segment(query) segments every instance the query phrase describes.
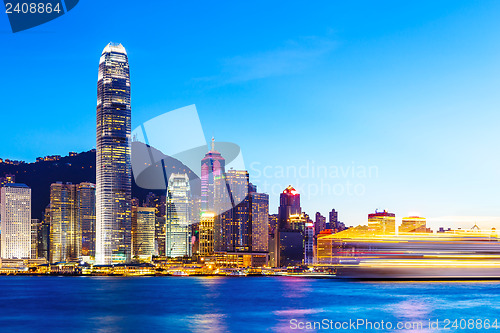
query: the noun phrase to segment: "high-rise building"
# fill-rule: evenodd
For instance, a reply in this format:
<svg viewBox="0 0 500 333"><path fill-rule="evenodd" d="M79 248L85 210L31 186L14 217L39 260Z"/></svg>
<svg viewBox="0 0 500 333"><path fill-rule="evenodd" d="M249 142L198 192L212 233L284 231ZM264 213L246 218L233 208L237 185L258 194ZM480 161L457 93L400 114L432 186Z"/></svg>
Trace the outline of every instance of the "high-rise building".
<svg viewBox="0 0 500 333"><path fill-rule="evenodd" d="M314 262L314 223L310 220L309 220L305 223L304 238L304 263L307 265L312 265Z"/></svg>
<svg viewBox="0 0 500 333"><path fill-rule="evenodd" d="M269 223L268 219L269 215L269 196L268 194L252 192L250 194L251 216L250 214L251 222L251 252L268 252L268 239L269 229L268 227Z"/></svg>
<svg viewBox="0 0 500 333"><path fill-rule="evenodd" d="M76 185L69 183L63 184L61 181L50 185L50 260L52 263L66 261L70 261L78 259L81 254L81 232L77 217L77 210Z"/></svg>
<svg viewBox="0 0 500 333"><path fill-rule="evenodd" d="M380 212L376 210L376 212L368 215L368 229L376 233L388 234L389 233L395 233L395 214L387 212L386 210Z"/></svg>
<svg viewBox="0 0 500 333"><path fill-rule="evenodd" d="M130 141L131 129L131 122L130 83L128 57L125 48L120 44L109 43L104 49L100 58L97 91L97 125L96 148L96 262L100 264L108 264L124 262L129 262L131 258L131 145Z"/></svg>
<svg viewBox="0 0 500 333"><path fill-rule="evenodd" d="M215 150L215 145L214 138L212 138L211 149L204 157L201 162L201 211L205 212L208 211L214 211L214 195L215 179L222 176L225 171L225 160L218 151Z"/></svg>
<svg viewBox="0 0 500 333"><path fill-rule="evenodd" d="M132 257L135 259L150 259L155 253L155 207L132 207L132 228L131 232L132 236Z"/></svg>
<svg viewBox="0 0 500 333"><path fill-rule="evenodd" d="M39 227L38 234L38 254L39 258L44 258L48 261L50 258L50 204L45 208L44 217L42 222Z"/></svg>
<svg viewBox="0 0 500 333"><path fill-rule="evenodd" d="M1 227L1 257L5 259L15 259L30 258L31 254L31 190L26 184L12 183L5 183L0 190L0 205Z"/></svg>
<svg viewBox="0 0 500 333"><path fill-rule="evenodd" d="M165 247L167 257L176 257L191 256L191 219L190 215L191 211L191 196L189 178L186 174L180 174L172 173L169 178L167 191L166 214L166 240Z"/></svg>
<svg viewBox="0 0 500 333"><path fill-rule="evenodd" d="M333 208L331 212L329 212L329 214L328 229L335 229L336 226L338 221L338 212L334 209Z"/></svg>
<svg viewBox="0 0 500 333"><path fill-rule="evenodd" d="M230 169L224 175L215 178L215 206L217 215L215 221L214 232L215 252L223 252L251 251L251 231L250 208L250 202L248 193L249 185L249 175L247 171Z"/></svg>
<svg viewBox="0 0 500 333"><path fill-rule="evenodd" d="M204 257L206 256L210 256L214 254L214 229L215 213L211 212L203 212L200 217L199 234L199 252L200 256Z"/></svg>
<svg viewBox="0 0 500 333"><path fill-rule="evenodd" d="M290 229L289 221L289 217L292 215L301 214L300 199L300 195L290 184L280 195L280 204L278 212L279 228L281 230L285 230Z"/></svg>
<svg viewBox="0 0 500 333"><path fill-rule="evenodd" d="M404 232L423 233L427 232L426 222L426 218L417 216L412 216L408 217L404 217L402 220L402 224L399 227L399 232Z"/></svg>
<svg viewBox="0 0 500 333"><path fill-rule="evenodd" d="M318 235L319 233L327 228L326 223L326 217L321 214L322 213L317 212L315 216L315 220L314 231L315 235Z"/></svg>
<svg viewBox="0 0 500 333"><path fill-rule="evenodd" d="M95 248L96 226L96 185L92 183L80 183L77 187L77 201L76 205L77 213L77 223L81 230L81 255L86 256L95 257Z"/></svg>
<svg viewBox="0 0 500 333"><path fill-rule="evenodd" d="M39 219L31 219L31 253L30 258L33 259L38 259L38 234L40 227L41 224Z"/></svg>

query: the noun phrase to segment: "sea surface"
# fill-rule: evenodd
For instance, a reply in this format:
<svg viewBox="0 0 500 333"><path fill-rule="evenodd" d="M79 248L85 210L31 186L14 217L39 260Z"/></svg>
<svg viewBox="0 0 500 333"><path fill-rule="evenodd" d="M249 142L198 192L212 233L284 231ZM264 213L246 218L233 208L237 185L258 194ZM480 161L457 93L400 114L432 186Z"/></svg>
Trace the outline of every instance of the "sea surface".
<svg viewBox="0 0 500 333"><path fill-rule="evenodd" d="M351 282L327 279L313 279L294 277L112 277L0 276L0 332L315 332L473 332L500 331L500 282ZM351 322L366 321L363 325L353 327ZM394 327L400 322L409 329L398 329ZM452 327L454 319L463 320ZM435 327L429 328L429 319ZM393 328L387 328L387 323L391 324ZM495 318L499 321L495 328ZM451 321L446 325L446 319Z"/></svg>

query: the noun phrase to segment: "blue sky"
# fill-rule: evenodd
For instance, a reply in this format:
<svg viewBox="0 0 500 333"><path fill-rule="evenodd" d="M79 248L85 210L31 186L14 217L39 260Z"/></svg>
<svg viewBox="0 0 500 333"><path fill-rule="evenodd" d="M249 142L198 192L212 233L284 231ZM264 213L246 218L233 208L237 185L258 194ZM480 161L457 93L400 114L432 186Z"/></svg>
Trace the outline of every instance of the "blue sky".
<svg viewBox="0 0 500 333"><path fill-rule="evenodd" d="M271 2L261 1L160 1L140 2L109 1L82 1L69 13L51 22L27 31L12 34L5 13L0 20L2 77L0 81L2 121L0 157L33 161L38 156L88 150L95 146L95 117L97 72L100 53L108 41L121 42L127 50L131 68L133 128L158 115L191 104L196 104L206 137L239 144L254 183L271 194L270 211L277 212L279 189L291 183L301 192L303 209L312 216L317 210L325 214L332 208L339 210L339 217L349 225L365 224L367 214L378 208L395 212L398 218L417 213L428 218L431 226L470 227L476 221L484 227L500 224L500 157L498 153L500 112L500 26L498 1L376 1L317 1L312 4L304 1ZM339 171L326 177L312 177L313 166ZM372 174L362 175L362 170L372 170Z"/></svg>

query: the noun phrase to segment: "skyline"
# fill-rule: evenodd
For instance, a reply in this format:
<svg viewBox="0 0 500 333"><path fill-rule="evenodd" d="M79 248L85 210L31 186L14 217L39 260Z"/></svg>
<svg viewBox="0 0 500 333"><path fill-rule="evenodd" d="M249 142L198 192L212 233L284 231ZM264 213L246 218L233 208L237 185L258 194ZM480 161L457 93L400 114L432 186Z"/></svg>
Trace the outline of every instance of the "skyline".
<svg viewBox="0 0 500 333"><path fill-rule="evenodd" d="M433 218L449 216L468 216L469 227L476 222L485 229L487 220L499 221L500 211L496 189L500 185L499 158L491 153L499 139L495 127L499 102L494 93L498 87L499 47L493 44L496 22L491 22L498 4L484 2L476 6L449 2L429 13L424 9L431 5L394 5L394 9L370 8L356 16L368 20L358 27L337 17L327 21L327 14L355 10L348 6L336 4L325 5L325 13L306 29L283 18L284 28L275 30L261 41L267 26L239 28L227 37L218 35L220 51L214 50L214 40L206 37L213 31L230 25L237 15L205 32L177 29L178 35L163 36L160 30L141 42L133 27L107 27L99 39L92 36L99 30L82 24L83 17L90 12L89 4L81 3L74 11L55 21L19 34L1 36L9 50L1 55L3 61L12 65L5 71L3 108L30 115L22 124L8 128L1 134L5 144L1 154L3 158L33 160L37 157L93 149L96 55L109 40L123 43L129 53L131 65L133 128L153 117L181 106L196 104L205 129L205 137L240 144L251 180L261 189L264 180L284 188L291 183L302 193L303 209L312 216L317 210L324 215L334 207L339 213L339 219L349 225L366 224L366 215L380 207L396 214L397 219L415 212L428 218L428 224L435 229ZM308 161L317 165L377 167L378 177L353 180L366 188L363 196L307 195L293 177L273 177L257 182L251 166L292 167L300 168ZM28 48L41 50L38 58L26 65L20 52ZM31 85L44 78L48 83L38 91L26 86L26 77L32 77ZM224 39L241 33L246 39L224 48ZM293 2L284 12L292 22L298 10ZM276 212L278 196L270 192L271 214ZM87 39L67 38L62 43L60 37L89 32ZM32 102L19 98L19 93L28 91L34 97ZM320 179L308 177L301 184L321 184ZM193 37L191 48L183 49L188 43L179 41L184 37ZM50 110L52 117L37 114L40 108ZM242 10L243 4L233 4L228 11ZM241 124L249 126L248 135L241 135ZM76 78L75 87L66 87L64 82ZM201 16L202 9L193 13L195 20ZM270 8L266 15L276 14L276 8ZM185 65L200 60L200 64L192 67ZM77 98L82 103L63 103ZM174 47L180 54L165 52ZM66 138L76 131L83 135ZM23 75L24 71L34 71L31 76ZM161 46L162 40L175 43ZM193 53L197 47L207 52ZM154 21L148 28L159 27ZM339 179L326 179L334 184ZM366 29L372 23L372 32ZM174 8L182 12L185 7Z"/></svg>

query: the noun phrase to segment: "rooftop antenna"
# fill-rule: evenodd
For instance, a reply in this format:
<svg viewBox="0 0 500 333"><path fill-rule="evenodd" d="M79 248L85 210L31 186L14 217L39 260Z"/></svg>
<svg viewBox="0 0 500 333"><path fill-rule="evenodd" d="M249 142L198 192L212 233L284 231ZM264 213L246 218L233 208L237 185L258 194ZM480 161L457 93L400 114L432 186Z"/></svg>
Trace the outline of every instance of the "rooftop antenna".
<svg viewBox="0 0 500 333"><path fill-rule="evenodd" d="M215 151L215 141L214 137L212 137L211 144L211 151Z"/></svg>

